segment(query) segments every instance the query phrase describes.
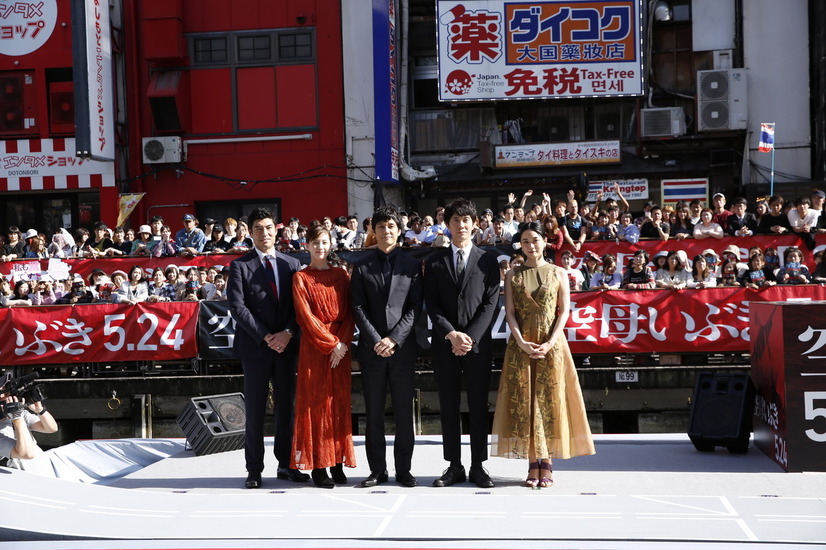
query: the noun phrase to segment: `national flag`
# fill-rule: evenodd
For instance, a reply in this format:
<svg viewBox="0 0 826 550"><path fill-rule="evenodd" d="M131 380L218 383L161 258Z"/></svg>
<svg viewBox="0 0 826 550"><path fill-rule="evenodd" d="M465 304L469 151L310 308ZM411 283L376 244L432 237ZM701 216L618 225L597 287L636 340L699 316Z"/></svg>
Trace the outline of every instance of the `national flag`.
<svg viewBox="0 0 826 550"><path fill-rule="evenodd" d="M759 145L759 152L771 152L774 148L774 141L775 123L761 123L761 135Z"/></svg>
<svg viewBox="0 0 826 550"><path fill-rule="evenodd" d="M696 198L707 203L708 197L708 178L699 178L695 179L685 179L661 180L662 204L674 204L681 201L690 202Z"/></svg>

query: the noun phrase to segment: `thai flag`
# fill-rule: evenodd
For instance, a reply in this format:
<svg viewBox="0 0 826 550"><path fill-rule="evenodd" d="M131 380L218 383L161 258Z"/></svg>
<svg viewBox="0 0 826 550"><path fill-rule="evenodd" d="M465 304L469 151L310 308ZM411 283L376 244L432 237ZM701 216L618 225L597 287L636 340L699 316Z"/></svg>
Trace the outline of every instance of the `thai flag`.
<svg viewBox="0 0 826 550"><path fill-rule="evenodd" d="M774 136L775 128L774 130L775 123L761 123L761 135L759 145L759 152L771 152L774 148Z"/></svg>
<svg viewBox="0 0 826 550"><path fill-rule="evenodd" d="M708 200L708 178L699 178L695 179L685 179L661 180L662 204L674 204L680 201L690 202L695 199L706 201Z"/></svg>

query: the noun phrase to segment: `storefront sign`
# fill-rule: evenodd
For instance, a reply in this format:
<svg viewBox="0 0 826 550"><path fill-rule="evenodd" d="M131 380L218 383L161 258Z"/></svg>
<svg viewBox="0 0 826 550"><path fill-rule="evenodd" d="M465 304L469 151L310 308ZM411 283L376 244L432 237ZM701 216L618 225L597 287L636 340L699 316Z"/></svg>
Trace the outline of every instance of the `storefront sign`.
<svg viewBox="0 0 826 550"><path fill-rule="evenodd" d="M0 191L23 191L109 187L115 187L114 163L75 157L75 138L66 139L12 140L0 141Z"/></svg>
<svg viewBox="0 0 826 550"><path fill-rule="evenodd" d="M373 0L373 48L374 72L375 145L376 176L379 180L389 182L398 182L400 161L399 150L399 132L398 51L396 23L396 0Z"/></svg>
<svg viewBox="0 0 826 550"><path fill-rule="evenodd" d="M73 49L76 131L76 156L104 161L113 161L115 156L114 129L115 122L112 59L111 31L109 13L109 2L105 0L77 0L73 5Z"/></svg>
<svg viewBox="0 0 826 550"><path fill-rule="evenodd" d="M0 54L13 57L26 55L37 50L45 44L51 36L55 27L58 11L56 0L16 0L0 3Z"/></svg>
<svg viewBox="0 0 826 550"><path fill-rule="evenodd" d="M495 168L517 168L551 166L601 164L619 163L621 161L620 142L612 139L607 141L592 141L553 143L536 143L516 145L504 145L495 147Z"/></svg>
<svg viewBox="0 0 826 550"><path fill-rule="evenodd" d="M619 185L619 189L623 196L627 200L645 200L649 198L649 187L648 180L644 178L639 179L619 180L593 180L589 182L589 190L586 201L590 203L596 202L598 198L598 193L603 193L602 201L613 198L618 200L616 192L616 186Z"/></svg>
<svg viewBox="0 0 826 550"><path fill-rule="evenodd" d="M440 101L454 101L573 97L607 97L643 95L643 69L641 51L641 12L639 0L506 2L502 0L437 1L437 33Z"/></svg>

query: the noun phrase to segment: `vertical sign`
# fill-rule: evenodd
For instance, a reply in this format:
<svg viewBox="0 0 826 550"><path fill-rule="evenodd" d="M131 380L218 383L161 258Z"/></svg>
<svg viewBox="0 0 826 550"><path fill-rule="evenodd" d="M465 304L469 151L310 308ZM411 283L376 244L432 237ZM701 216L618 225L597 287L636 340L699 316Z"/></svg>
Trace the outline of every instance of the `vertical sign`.
<svg viewBox="0 0 826 550"><path fill-rule="evenodd" d="M571 0L507 2L503 0L479 0L473 1L444 0L437 2L437 34L440 101L456 101L570 97L608 97L642 95L644 90L641 44L641 12L639 0Z"/></svg>
<svg viewBox="0 0 826 550"><path fill-rule="evenodd" d="M108 0L72 0L74 81L76 124L76 156L104 161L113 160L115 155L114 128L115 121L111 45L111 34Z"/></svg>
<svg viewBox="0 0 826 550"><path fill-rule="evenodd" d="M373 36L375 139L376 178L381 181L399 182L399 130L397 34L396 25L396 0L373 0L373 10L372 14Z"/></svg>

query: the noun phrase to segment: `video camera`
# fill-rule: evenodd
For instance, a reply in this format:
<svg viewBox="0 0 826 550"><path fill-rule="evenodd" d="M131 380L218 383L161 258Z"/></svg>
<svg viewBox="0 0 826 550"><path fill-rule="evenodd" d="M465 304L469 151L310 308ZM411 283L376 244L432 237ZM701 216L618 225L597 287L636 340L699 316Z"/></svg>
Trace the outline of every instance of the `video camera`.
<svg viewBox="0 0 826 550"><path fill-rule="evenodd" d="M0 378L0 393L6 393L23 401L25 403L17 402L4 403L0 404L0 420L4 419L12 413L29 404L45 400L47 398L42 385L34 383L39 376L37 372L32 373L13 379L9 373Z"/></svg>

